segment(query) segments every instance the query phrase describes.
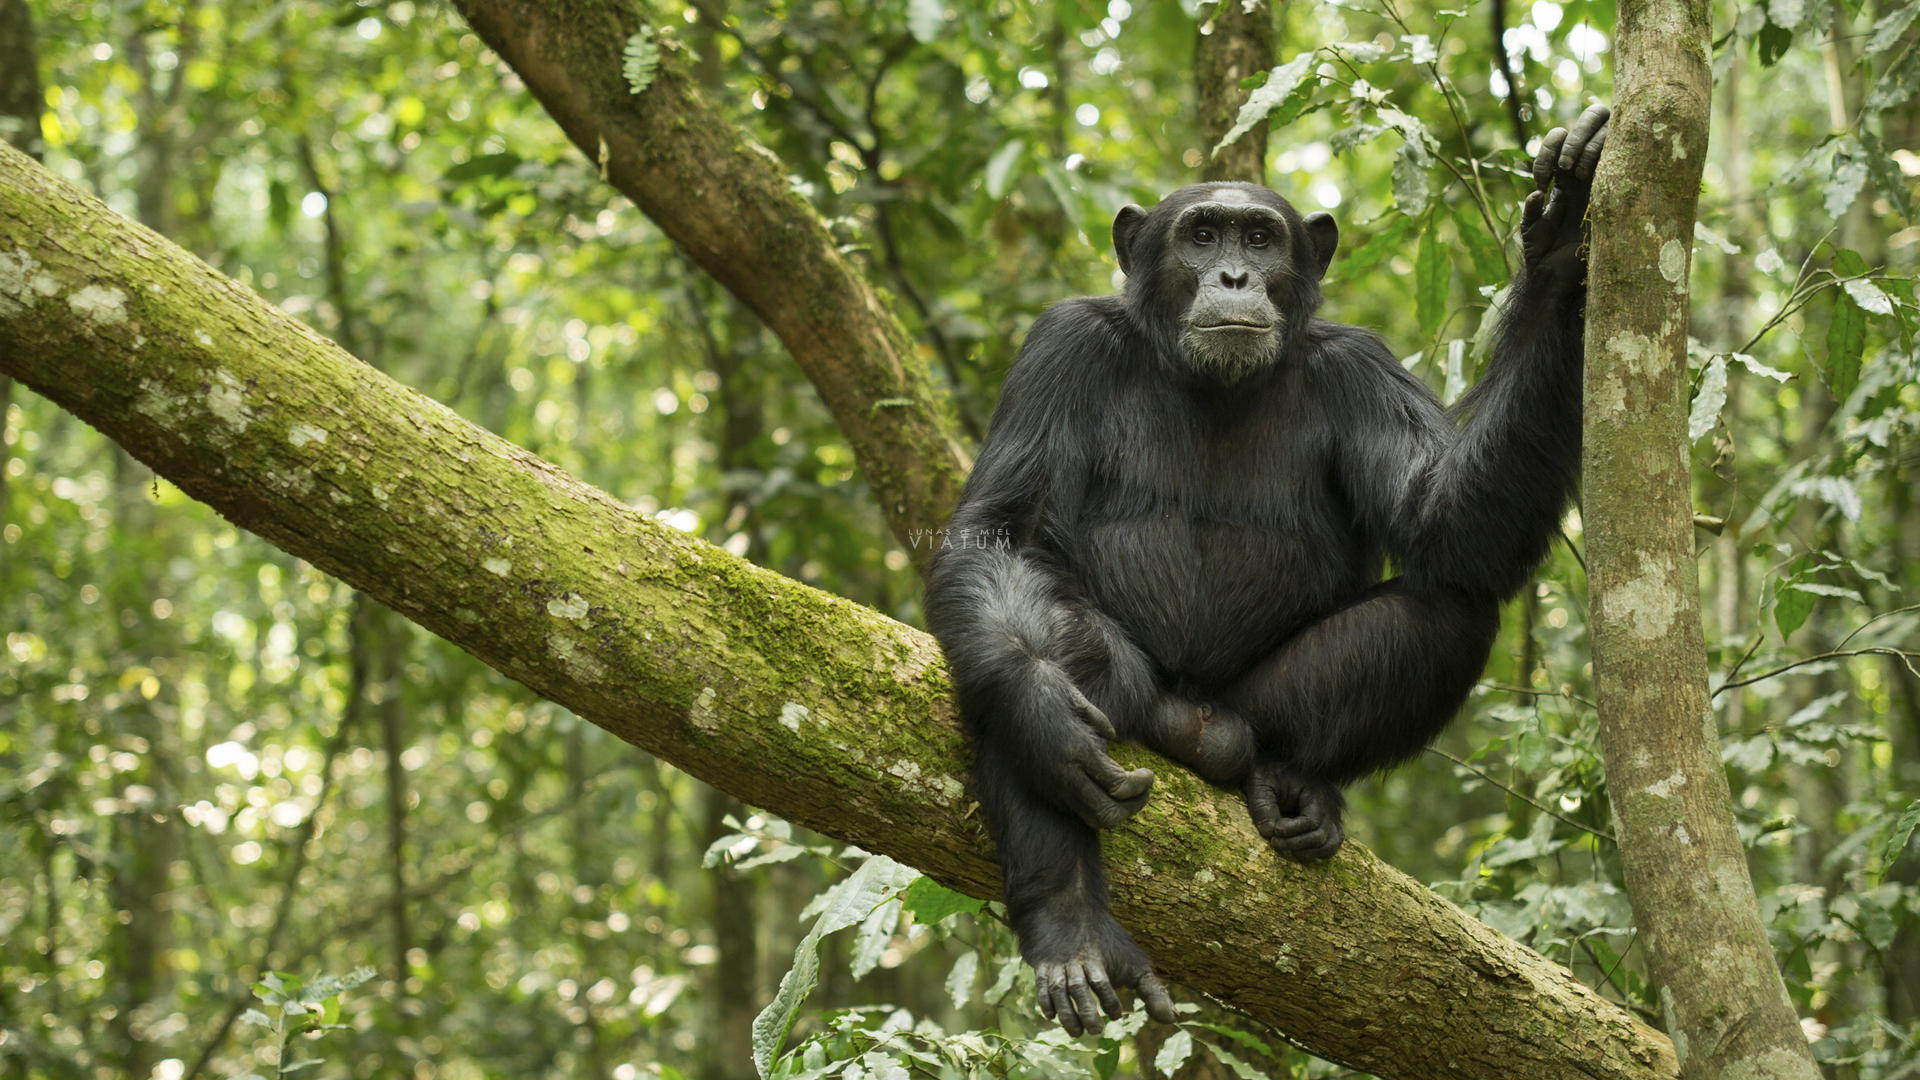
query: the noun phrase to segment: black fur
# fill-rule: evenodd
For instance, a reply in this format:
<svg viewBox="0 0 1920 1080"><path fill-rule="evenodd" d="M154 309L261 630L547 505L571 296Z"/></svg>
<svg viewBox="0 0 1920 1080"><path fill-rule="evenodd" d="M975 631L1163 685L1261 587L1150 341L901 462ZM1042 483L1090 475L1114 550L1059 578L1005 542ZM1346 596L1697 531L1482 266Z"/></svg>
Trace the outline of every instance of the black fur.
<svg viewBox="0 0 1920 1080"><path fill-rule="evenodd" d="M1511 295L1488 376L1449 414L1372 333L1312 318L1335 231L1325 215L1303 218L1279 195L1247 184L1183 187L1149 213L1130 206L1115 224L1116 245L1129 276L1124 295L1063 301L1038 319L1006 384L985 445L927 583L928 621L948 653L977 755L974 778L1000 852L1010 917L1040 978L1041 1006L1075 1034L1117 1007L1113 986L1136 986L1158 1020L1171 1021L1171 1007L1143 952L1109 914L1096 828L1117 826L1145 801L1152 773L1123 771L1104 754L1107 739L1141 740L1218 783L1243 786L1256 824L1277 850L1308 858L1330 857L1341 843L1339 786L1414 756L1450 721L1478 677L1498 627L1498 610L1544 555L1575 481L1579 446L1582 354L1582 216L1606 113L1599 111L1541 154L1554 197L1528 202L1524 267ZM1274 324L1270 344L1231 353L1232 371L1192 355L1192 313L1213 302ZM1190 235L1199 206L1213 239ZM1388 556L1399 576L1380 580Z"/></svg>

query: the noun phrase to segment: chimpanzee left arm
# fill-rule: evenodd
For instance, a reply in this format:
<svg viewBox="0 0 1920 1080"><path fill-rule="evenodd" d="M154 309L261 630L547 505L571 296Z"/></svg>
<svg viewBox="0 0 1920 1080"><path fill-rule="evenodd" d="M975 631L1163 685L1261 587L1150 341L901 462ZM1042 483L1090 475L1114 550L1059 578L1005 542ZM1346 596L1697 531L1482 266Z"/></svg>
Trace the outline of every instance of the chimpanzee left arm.
<svg viewBox="0 0 1920 1080"><path fill-rule="evenodd" d="M1460 425L1436 430L1407 402L1395 438L1383 438L1378 426L1341 451L1347 484L1364 523L1385 542L1410 585L1502 599L1516 592L1545 555L1576 480L1580 445L1585 281L1585 216L1595 167L1605 141L1608 110L1598 104L1586 110L1571 129L1549 133L1533 166L1537 188L1526 200L1521 227L1524 262L1502 315L1489 372L1452 410Z"/></svg>

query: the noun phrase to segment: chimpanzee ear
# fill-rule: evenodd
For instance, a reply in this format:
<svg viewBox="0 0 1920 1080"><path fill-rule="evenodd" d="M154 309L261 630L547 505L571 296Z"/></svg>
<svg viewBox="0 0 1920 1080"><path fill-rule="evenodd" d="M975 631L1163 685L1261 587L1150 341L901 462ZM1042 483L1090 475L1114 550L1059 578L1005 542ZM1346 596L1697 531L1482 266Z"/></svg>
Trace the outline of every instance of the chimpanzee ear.
<svg viewBox="0 0 1920 1080"><path fill-rule="evenodd" d="M1119 211L1114 221L1112 232L1116 257L1122 272L1132 275L1132 244L1147 216L1147 212L1138 204L1128 204Z"/></svg>
<svg viewBox="0 0 1920 1080"><path fill-rule="evenodd" d="M1322 211L1308 214L1302 222L1317 264L1316 280L1324 276L1336 251L1339 233L1337 225L1329 213Z"/></svg>

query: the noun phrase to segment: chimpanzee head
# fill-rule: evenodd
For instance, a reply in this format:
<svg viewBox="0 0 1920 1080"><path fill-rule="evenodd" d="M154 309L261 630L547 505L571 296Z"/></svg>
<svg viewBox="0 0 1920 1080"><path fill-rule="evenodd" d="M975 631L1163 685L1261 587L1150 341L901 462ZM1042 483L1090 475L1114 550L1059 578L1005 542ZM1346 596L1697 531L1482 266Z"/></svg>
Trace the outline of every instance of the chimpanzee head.
<svg viewBox="0 0 1920 1080"><path fill-rule="evenodd" d="M1304 329L1321 300L1320 282L1334 254L1339 232L1331 216L1321 211L1302 217L1288 201L1264 187L1244 183L1216 182L1181 187L1149 211L1130 204L1118 213L1113 228L1116 256L1127 277L1125 292L1130 313L1162 353L1229 384L1278 359Z"/></svg>

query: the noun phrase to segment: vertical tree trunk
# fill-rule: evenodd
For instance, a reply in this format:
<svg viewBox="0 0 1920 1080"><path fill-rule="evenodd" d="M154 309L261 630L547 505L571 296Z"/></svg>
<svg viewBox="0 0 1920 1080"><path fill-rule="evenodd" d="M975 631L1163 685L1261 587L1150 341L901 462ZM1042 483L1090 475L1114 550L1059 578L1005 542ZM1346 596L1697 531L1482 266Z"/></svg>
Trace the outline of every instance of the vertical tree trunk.
<svg viewBox="0 0 1920 1080"><path fill-rule="evenodd" d="M1219 0L1211 17L1200 25L1196 48L1196 88L1202 140L1202 179L1206 181L1239 181L1264 185L1268 126L1260 123L1214 157L1211 150L1229 130L1252 91L1240 89L1240 80L1273 67L1276 62L1276 37L1274 13L1267 0Z"/></svg>
<svg viewBox="0 0 1920 1080"><path fill-rule="evenodd" d="M1756 903L1717 748L1717 727L1708 696L1692 524L1686 352L1690 250L1710 117L1710 7L1704 0L1623 0L1616 30L1616 112L1609 146L1595 183L1587 337L1584 496L1602 743L1630 902L1684 1077L1819 1077L1781 978Z"/></svg>
<svg viewBox="0 0 1920 1080"><path fill-rule="evenodd" d="M759 1009L755 980L756 956L752 885L739 872L723 863L708 873L712 889L711 913L718 956L712 975L714 998L711 1009L714 1037L706 1074L711 1080L750 1080L754 1075L752 1052L752 1023ZM725 816L745 817L746 807L724 791L710 787L705 790L705 843L709 845L731 831L724 822Z"/></svg>
<svg viewBox="0 0 1920 1080"><path fill-rule="evenodd" d="M1492 0L1489 13L1491 22L1491 50L1495 66L1506 84L1505 105L1517 147L1525 148L1529 142L1527 124L1522 109L1517 72L1513 70L1507 48L1504 43L1504 35L1508 25L1506 0Z"/></svg>
<svg viewBox="0 0 1920 1080"><path fill-rule="evenodd" d="M396 980L404 985L410 970L409 955L412 945L406 899L406 835L410 796L403 756L406 748L404 704L401 695L409 627L391 611L381 610L378 617L380 648L378 662L379 714L384 750L387 805L389 898L388 911Z"/></svg>
<svg viewBox="0 0 1920 1080"><path fill-rule="evenodd" d="M24 0L0 0L0 136L17 148L39 159L41 142L39 120L43 103L37 72L37 59L30 13ZM0 429L4 429L12 388L12 379L0 374ZM4 468L0 466L0 527L5 525L7 478Z"/></svg>

